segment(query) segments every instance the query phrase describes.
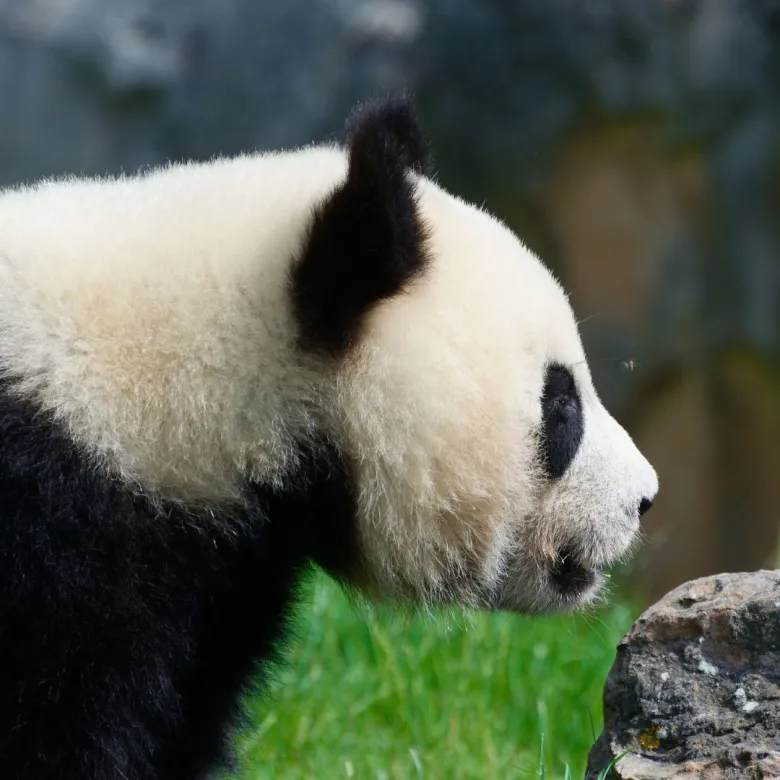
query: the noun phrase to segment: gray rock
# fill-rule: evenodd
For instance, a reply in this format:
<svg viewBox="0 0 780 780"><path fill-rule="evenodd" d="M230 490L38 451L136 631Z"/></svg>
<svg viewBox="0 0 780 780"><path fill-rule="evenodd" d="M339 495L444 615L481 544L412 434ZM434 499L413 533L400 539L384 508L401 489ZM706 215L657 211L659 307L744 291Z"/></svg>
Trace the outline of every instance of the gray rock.
<svg viewBox="0 0 780 780"><path fill-rule="evenodd" d="M605 729L590 753L587 779L594 780L613 758L629 751L608 777L640 780L704 778L708 780L745 780L780 777L780 572L761 571L743 574L723 574L696 580L674 590L644 613L621 642L604 691Z"/></svg>

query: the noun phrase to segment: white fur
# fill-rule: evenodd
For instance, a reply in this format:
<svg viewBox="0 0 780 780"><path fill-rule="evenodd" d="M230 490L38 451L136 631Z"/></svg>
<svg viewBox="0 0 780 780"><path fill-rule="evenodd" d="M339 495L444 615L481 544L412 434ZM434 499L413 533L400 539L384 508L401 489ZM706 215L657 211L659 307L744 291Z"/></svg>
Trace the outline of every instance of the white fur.
<svg viewBox="0 0 780 780"><path fill-rule="evenodd" d="M293 155L268 155L165 168L135 179L50 182L5 194L0 201L0 368L23 380L20 387L62 418L75 438L120 469L124 476L176 498L217 500L235 497L241 475L248 471L261 480L281 479L291 466L295 440L310 433L312 408L318 404L317 371L293 351L295 329L285 290L290 261L299 252L314 204L331 190L345 170L344 158L333 150L312 148Z"/></svg>
<svg viewBox="0 0 780 780"><path fill-rule="evenodd" d="M73 437L110 468L166 498L213 503L238 499L243 476L280 483L293 467L298 444L325 429L355 463L363 563L358 583L388 596L536 609L568 606L549 584L549 568L562 544L575 543L589 566L606 566L626 551L636 533L639 501L657 492L656 474L597 400L567 297L545 267L499 222L422 178L418 188L421 213L430 230L431 268L407 292L372 311L361 343L349 359L332 367L300 352L286 286L290 263L301 249L313 209L346 175L344 152L322 147L161 169L134 179L50 182L5 193L0 199L0 371L61 420ZM539 473L537 440L544 366L552 359L571 367L581 392L586 432L576 459L562 479L552 483Z"/></svg>

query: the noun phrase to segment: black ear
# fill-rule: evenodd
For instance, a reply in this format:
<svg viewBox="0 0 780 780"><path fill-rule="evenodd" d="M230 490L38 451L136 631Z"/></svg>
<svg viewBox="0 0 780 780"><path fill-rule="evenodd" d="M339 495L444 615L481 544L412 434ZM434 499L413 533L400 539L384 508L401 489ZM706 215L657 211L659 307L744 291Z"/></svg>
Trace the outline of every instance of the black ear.
<svg viewBox="0 0 780 780"><path fill-rule="evenodd" d="M429 175L432 163L429 143L422 131L412 106L411 99L407 93L359 104L353 111L346 122L345 133L348 146L352 147L357 136L361 134L381 132L393 140L405 165L418 173Z"/></svg>
<svg viewBox="0 0 780 780"><path fill-rule="evenodd" d="M425 231L418 213L413 182L408 169L422 165L423 136L404 98L364 106L351 115L347 125L348 171L346 179L317 209L304 251L292 271L292 297L303 346L339 355L355 343L365 314L376 304L403 291L413 279L425 270Z"/></svg>

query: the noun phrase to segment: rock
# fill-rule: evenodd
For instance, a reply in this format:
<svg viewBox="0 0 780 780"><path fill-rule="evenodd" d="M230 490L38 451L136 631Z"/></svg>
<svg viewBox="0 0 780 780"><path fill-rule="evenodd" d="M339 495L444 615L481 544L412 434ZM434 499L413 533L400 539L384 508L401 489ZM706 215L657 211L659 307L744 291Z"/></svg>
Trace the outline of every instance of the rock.
<svg viewBox="0 0 780 780"><path fill-rule="evenodd" d="M761 778L780 778L780 572L760 571L754 573L717 575L682 584L642 614L618 646L617 657L606 684L603 701L605 728L589 755L587 780L595 780L612 759L628 752L607 777L637 780L693 780L751 780Z"/></svg>

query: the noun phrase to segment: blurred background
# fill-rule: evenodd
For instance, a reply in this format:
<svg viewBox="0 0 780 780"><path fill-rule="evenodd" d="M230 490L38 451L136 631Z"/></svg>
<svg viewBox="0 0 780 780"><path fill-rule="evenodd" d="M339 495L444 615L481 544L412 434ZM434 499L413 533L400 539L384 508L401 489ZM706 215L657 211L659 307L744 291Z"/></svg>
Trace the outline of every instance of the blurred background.
<svg viewBox="0 0 780 780"><path fill-rule="evenodd" d="M660 472L661 492L646 527L648 541L629 575L645 600L655 598L686 580L709 573L775 566L780 513L780 0L105 0L0 0L0 182L8 184L56 174L130 171L170 159L199 159L257 149L298 145L339 136L344 116L355 101L404 86L411 86L432 139L440 182L501 216L552 266L570 290L600 393Z"/></svg>

